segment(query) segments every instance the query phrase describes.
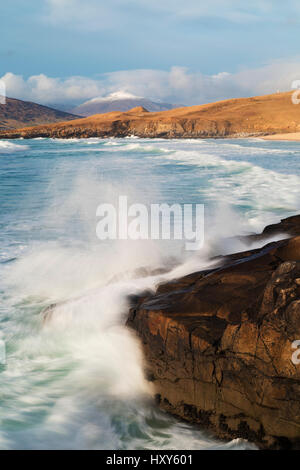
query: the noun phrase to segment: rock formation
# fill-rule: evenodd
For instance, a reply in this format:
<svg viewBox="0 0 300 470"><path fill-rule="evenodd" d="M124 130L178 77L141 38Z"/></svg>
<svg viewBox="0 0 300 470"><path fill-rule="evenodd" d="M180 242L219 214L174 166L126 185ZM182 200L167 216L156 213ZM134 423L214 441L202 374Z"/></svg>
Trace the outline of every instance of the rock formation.
<svg viewBox="0 0 300 470"><path fill-rule="evenodd" d="M142 342L147 365L147 376L154 384L157 401L163 409L193 423L197 423L215 432L219 437L228 439L240 437L254 442L263 448L300 448L300 366L292 362L293 342L300 339L300 216L286 219L279 224L267 227L262 237L289 231L294 237L269 244L260 249L224 257L220 265L214 269L193 273L180 279L160 285L155 294L146 294L131 308L127 325L136 331Z"/></svg>
<svg viewBox="0 0 300 470"><path fill-rule="evenodd" d="M53 137L57 138L88 137L123 137L132 135L149 138L190 138L262 136L270 134L300 132L300 107L292 104L291 92L258 97L234 99L198 106L186 107L159 112L143 112L141 107L124 112L112 112L52 125L46 125L3 132L0 133L0 138L16 138Z"/></svg>

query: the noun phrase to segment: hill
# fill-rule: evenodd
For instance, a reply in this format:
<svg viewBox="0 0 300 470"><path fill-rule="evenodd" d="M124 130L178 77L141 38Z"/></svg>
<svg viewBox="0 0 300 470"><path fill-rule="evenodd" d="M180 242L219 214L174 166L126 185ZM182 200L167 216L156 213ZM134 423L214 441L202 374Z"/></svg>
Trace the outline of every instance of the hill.
<svg viewBox="0 0 300 470"><path fill-rule="evenodd" d="M6 104L0 104L0 130L15 129L22 127L29 127L44 124L48 124L63 121L67 121L78 118L78 116L34 103L10 98L6 98Z"/></svg>
<svg viewBox="0 0 300 470"><path fill-rule="evenodd" d="M144 98L138 97L125 93L116 92L104 98L95 98L84 103L72 109L71 112L78 115L85 116L90 116L96 114L100 114L117 111L127 111L133 108L141 106L151 112L158 112L173 109L177 106L167 103L160 103Z"/></svg>
<svg viewBox="0 0 300 470"><path fill-rule="evenodd" d="M122 137L134 135L140 137L183 138L238 137L263 136L273 134L300 132L300 106L292 104L290 92L255 97L228 100L197 106L179 108L161 112L147 112L141 107L124 112L113 112L105 114L100 114L72 121L15 130L0 133L0 138L11 138L56 137L60 138L83 137Z"/></svg>

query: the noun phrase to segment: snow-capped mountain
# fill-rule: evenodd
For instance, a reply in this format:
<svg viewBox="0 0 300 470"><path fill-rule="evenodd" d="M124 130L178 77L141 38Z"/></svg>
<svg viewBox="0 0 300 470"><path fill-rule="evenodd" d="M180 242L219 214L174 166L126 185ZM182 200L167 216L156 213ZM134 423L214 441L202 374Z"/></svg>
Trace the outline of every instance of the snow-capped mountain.
<svg viewBox="0 0 300 470"><path fill-rule="evenodd" d="M156 112L168 110L178 107L179 105L170 104L168 103L156 102L146 98L136 96L124 91L117 91L105 97L97 97L87 101L72 109L71 112L77 115L87 116L115 111L125 111L141 106L151 112Z"/></svg>

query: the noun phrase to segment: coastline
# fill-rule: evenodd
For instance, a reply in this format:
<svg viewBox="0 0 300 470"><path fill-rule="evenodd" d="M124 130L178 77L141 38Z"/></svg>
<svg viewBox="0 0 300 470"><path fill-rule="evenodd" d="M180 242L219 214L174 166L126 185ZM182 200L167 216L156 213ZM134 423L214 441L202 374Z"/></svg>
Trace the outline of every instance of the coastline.
<svg viewBox="0 0 300 470"><path fill-rule="evenodd" d="M291 104L291 92L254 97L234 99L158 112L149 112L142 107L137 107L125 112L116 111L103 114L98 114L88 117L59 123L1 131L0 139L31 138L43 137L62 138L82 138L97 137L101 138L134 136L142 138L164 138L168 139L191 138L242 138L257 137L262 138L282 134L295 133L299 131L299 117L297 107Z"/></svg>
<svg viewBox="0 0 300 470"><path fill-rule="evenodd" d="M279 134L269 135L261 137L263 140L278 141L287 141L296 142L300 141L300 132L295 132L297 133L291 133Z"/></svg>

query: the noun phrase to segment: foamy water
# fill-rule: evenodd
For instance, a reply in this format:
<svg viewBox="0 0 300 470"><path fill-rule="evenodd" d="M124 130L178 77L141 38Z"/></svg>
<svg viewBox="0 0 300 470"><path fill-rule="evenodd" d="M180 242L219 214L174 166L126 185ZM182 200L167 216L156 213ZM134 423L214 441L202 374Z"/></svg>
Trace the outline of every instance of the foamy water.
<svg viewBox="0 0 300 470"><path fill-rule="evenodd" d="M14 143L10 141L0 141L0 154L11 153L19 151L24 151L27 147L27 146Z"/></svg>
<svg viewBox="0 0 300 470"><path fill-rule="evenodd" d="M240 440L221 443L200 429L178 421L157 409L153 402L153 390L143 377L143 357L138 340L124 326L128 309L128 295L155 288L158 283L208 266L210 254L243 250L246 246L230 237L234 235L262 229L264 225L299 211L299 189L300 177L298 144L255 140L223 141L112 139L90 139L63 141L55 139L0 142L0 318L1 336L7 345L7 365L0 368L0 449L78 448L83 449L170 449L252 448L250 444ZM101 242L96 238L96 207L103 202L117 203L119 195L128 195L129 202L154 203L204 203L206 211L206 239L204 248L198 253L186 253L179 241L127 241ZM167 273L153 277L151 270L163 267ZM52 305L46 321L42 312Z"/></svg>

